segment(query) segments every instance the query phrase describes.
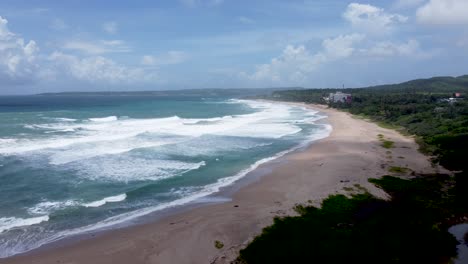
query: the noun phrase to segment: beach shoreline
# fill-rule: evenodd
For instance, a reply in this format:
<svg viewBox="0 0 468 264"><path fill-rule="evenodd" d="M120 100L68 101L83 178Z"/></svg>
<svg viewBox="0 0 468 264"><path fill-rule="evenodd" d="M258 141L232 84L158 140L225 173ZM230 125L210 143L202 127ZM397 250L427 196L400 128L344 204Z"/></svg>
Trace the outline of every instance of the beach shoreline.
<svg viewBox="0 0 468 264"><path fill-rule="evenodd" d="M343 188L358 184L369 190L374 195L385 198L386 194L368 182L368 178L379 177L388 173L388 166L408 167L419 173L431 173L438 169L432 167L428 158L417 151L418 147L412 138L401 135L395 131L379 127L375 124L353 117L349 114L317 105L295 104L325 113L333 129L329 137L313 142L303 149L291 152L280 158L263 164L237 182L214 195L229 198L218 202L198 203L181 207L157 218L148 217L148 221L138 225L83 236L75 240L71 239L5 259L0 259L0 263L228 263L236 257L238 250L242 248L266 226L271 225L274 216L294 215L293 207L297 204L308 203L317 205L330 194L343 193ZM377 136L380 134L395 142L395 148L389 150L381 147ZM215 247L215 241L220 241L224 246L220 249Z"/></svg>

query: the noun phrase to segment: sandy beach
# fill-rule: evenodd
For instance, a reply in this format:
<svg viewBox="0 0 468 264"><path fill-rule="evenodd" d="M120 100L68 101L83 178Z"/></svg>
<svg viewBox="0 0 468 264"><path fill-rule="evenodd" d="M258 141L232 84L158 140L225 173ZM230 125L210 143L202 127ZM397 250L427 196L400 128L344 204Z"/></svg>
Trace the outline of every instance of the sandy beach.
<svg viewBox="0 0 468 264"><path fill-rule="evenodd" d="M271 224L275 216L294 215L293 207L297 204L308 204L319 205L321 200L331 194L346 193L343 189L358 184L367 189L373 194L385 198L386 194L367 182L368 178L377 177L390 174L388 170L390 166L407 167L419 173L431 173L441 169L432 166L427 157L418 152L418 146L411 137L404 136L395 131L379 127L373 123L353 117L349 114L321 106L307 106L325 113L329 118L325 121L332 125L333 131L329 137L315 142L305 149L288 154L279 162L265 164L256 169L264 171L263 175L245 184L232 194L231 201L197 207L164 217L152 222L126 228L114 230L48 249L41 249L6 259L0 259L0 263L173 263L228 263L236 258L239 249L243 248L253 237L261 232L262 228ZM394 148L388 149L382 147L378 138L379 134L394 142ZM224 245L220 250L215 247L215 241L221 241ZM254 172L247 175L245 181L249 181Z"/></svg>

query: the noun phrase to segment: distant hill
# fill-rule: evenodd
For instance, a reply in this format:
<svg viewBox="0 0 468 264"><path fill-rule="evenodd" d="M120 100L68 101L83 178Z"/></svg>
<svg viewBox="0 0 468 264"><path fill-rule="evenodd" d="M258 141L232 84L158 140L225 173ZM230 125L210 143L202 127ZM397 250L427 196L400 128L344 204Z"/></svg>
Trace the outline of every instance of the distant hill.
<svg viewBox="0 0 468 264"><path fill-rule="evenodd" d="M367 87L360 89L383 89L396 90L400 91L405 90L416 92L468 92L468 75L464 75L457 77L435 77L427 79L418 79L396 84L383 85Z"/></svg>
<svg viewBox="0 0 468 264"><path fill-rule="evenodd" d="M468 94L468 75L465 75L457 77L436 77L425 79L418 79L396 84L381 85L358 88L348 88L344 89L340 88L320 88L298 89L293 89L274 91L269 94L265 94L258 96L249 97L255 99L266 99L286 101L299 101L313 103L325 103L323 99L324 97L328 97L329 93L340 91L352 93L354 98L358 95L370 94L374 96L379 95L399 94L403 96L405 94L421 94L430 95L436 98L444 98L451 97L454 92L459 92L466 97Z"/></svg>

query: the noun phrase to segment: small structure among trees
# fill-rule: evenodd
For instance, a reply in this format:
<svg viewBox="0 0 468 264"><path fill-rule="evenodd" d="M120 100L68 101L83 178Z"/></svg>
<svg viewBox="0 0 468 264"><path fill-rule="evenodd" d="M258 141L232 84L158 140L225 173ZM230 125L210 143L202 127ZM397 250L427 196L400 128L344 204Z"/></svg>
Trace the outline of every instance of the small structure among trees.
<svg viewBox="0 0 468 264"><path fill-rule="evenodd" d="M328 101L332 103L336 103L340 102L345 103L351 103L352 101L352 96L353 95L340 92L335 92L337 93L330 93L329 98L328 96Z"/></svg>

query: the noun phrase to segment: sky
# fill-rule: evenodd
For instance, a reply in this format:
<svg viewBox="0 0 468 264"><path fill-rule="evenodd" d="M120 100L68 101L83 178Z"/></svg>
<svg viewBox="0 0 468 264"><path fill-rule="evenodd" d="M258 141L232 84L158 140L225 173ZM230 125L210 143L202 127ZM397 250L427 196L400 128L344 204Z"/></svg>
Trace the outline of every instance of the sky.
<svg viewBox="0 0 468 264"><path fill-rule="evenodd" d="M468 73L468 0L369 0L365 1L325 0L150 0L121 1L67 0L1 0L0 5L0 94L29 94L66 91L116 91L215 88L305 87L310 88L341 87L359 87L404 81L435 76L458 76Z"/></svg>

